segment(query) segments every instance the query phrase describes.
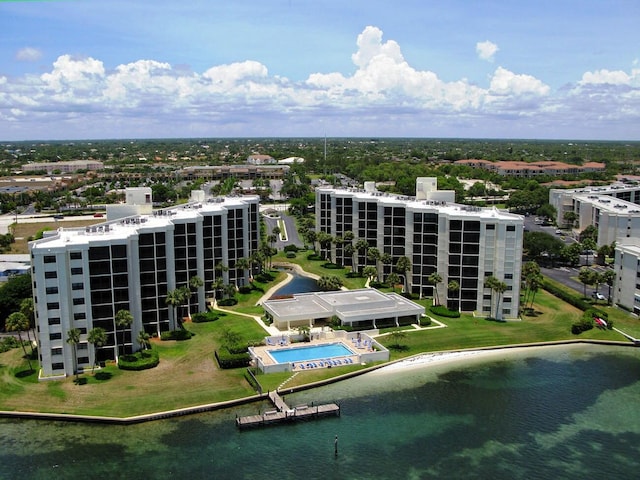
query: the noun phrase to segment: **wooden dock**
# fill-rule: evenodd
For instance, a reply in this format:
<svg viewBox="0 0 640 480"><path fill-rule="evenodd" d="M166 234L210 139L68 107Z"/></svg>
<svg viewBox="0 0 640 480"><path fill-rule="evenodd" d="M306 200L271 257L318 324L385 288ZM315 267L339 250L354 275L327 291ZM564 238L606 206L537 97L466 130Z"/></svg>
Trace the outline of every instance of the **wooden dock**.
<svg viewBox="0 0 640 480"><path fill-rule="evenodd" d="M319 405L300 405L293 407L289 407L277 392L269 392L268 396L275 408L264 412L260 414L240 417L236 417L236 424L238 428L258 427L273 424L303 420L309 420L331 415L336 416L340 416L340 406L334 403Z"/></svg>

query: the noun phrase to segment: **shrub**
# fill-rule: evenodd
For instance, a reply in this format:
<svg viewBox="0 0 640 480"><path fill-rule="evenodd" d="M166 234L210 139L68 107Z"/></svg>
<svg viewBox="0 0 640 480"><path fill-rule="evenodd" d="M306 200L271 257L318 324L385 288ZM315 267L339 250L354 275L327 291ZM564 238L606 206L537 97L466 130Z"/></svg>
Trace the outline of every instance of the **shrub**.
<svg viewBox="0 0 640 480"><path fill-rule="evenodd" d="M289 259L296 258L296 252L292 251L288 251L287 253L286 251L286 258L291 258Z"/></svg>
<svg viewBox="0 0 640 480"><path fill-rule="evenodd" d="M435 306L431 306L430 309L431 312L437 315L449 318L459 318L460 316L460 312L451 310L449 310L446 306L442 305L437 305Z"/></svg>
<svg viewBox="0 0 640 480"><path fill-rule="evenodd" d="M316 253L312 253L307 256L308 261L309 260L314 261L324 260L324 258L320 255Z"/></svg>
<svg viewBox="0 0 640 480"><path fill-rule="evenodd" d="M181 329L163 332L161 334L161 341L174 340L181 341L190 339L194 334L183 328Z"/></svg>
<svg viewBox="0 0 640 480"><path fill-rule="evenodd" d="M124 370L139 371L156 367L159 363L159 355L156 350L150 349L152 350L145 350L131 354L120 356L118 360L118 368Z"/></svg>
<svg viewBox="0 0 640 480"><path fill-rule="evenodd" d="M571 332L576 335L593 328L594 324L593 318L582 318L581 320L573 323L571 328Z"/></svg>
<svg viewBox="0 0 640 480"><path fill-rule="evenodd" d="M370 287L373 288L380 288L384 286L385 285L381 282L376 280L377 281L371 281L369 284Z"/></svg>
<svg viewBox="0 0 640 480"><path fill-rule="evenodd" d="M239 301L235 298L225 298L227 299L223 299L217 302L219 306L232 306L237 304L238 302Z"/></svg>
<svg viewBox="0 0 640 480"><path fill-rule="evenodd" d="M430 317L426 316L422 316L420 320L420 326L424 327L428 326L432 324L432 321Z"/></svg>
<svg viewBox="0 0 640 480"><path fill-rule="evenodd" d="M339 269L343 268L341 266L331 262L327 262L323 264L322 267L326 269Z"/></svg>
<svg viewBox="0 0 640 480"><path fill-rule="evenodd" d="M228 348L224 347L216 351L214 355L221 369L225 369L245 367L249 366L250 358L250 354L246 350L248 349L244 347L245 352L239 353L234 353L230 352Z"/></svg>
<svg viewBox="0 0 640 480"><path fill-rule="evenodd" d="M286 245L283 249L284 252L298 252L299 249L298 246L297 246L293 244L288 244L290 245Z"/></svg>
<svg viewBox="0 0 640 480"><path fill-rule="evenodd" d="M197 323L202 323L215 321L219 319L220 315L216 312L200 312L193 314L191 318L192 322Z"/></svg>
<svg viewBox="0 0 640 480"><path fill-rule="evenodd" d="M251 293L252 289L253 288L249 285L244 285L238 288L239 293L244 294L246 294Z"/></svg>
<svg viewBox="0 0 640 480"><path fill-rule="evenodd" d="M255 276L256 280L262 283L267 283L273 281L275 277L274 276L273 274L267 272L263 272Z"/></svg>

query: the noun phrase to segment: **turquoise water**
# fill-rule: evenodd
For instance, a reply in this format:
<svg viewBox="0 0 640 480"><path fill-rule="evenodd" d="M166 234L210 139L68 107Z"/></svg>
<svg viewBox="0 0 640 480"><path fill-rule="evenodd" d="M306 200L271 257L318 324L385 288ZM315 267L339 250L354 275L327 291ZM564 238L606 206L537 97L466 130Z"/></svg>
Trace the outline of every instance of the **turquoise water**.
<svg viewBox="0 0 640 480"><path fill-rule="evenodd" d="M291 270L286 271L293 276L292 280L278 289L274 294L274 296L279 296L290 295L300 293L304 293L315 292L319 290L316 279L300 275Z"/></svg>
<svg viewBox="0 0 640 480"><path fill-rule="evenodd" d="M543 352L505 353L496 359L468 358L452 363L369 374L337 384L286 396L288 404L337 401L342 407L342 416L239 432L234 425L234 415L255 413L263 404L126 427L49 422L0 420L0 479L80 479L93 478L130 479L339 479L565 479L636 478L640 462L640 350L583 346L547 349ZM334 436L339 435L339 454L334 456Z"/></svg>
<svg viewBox="0 0 640 480"><path fill-rule="evenodd" d="M269 350L268 353L279 363L299 362L303 361L316 360L353 355L353 352L340 343L298 347L274 350Z"/></svg>

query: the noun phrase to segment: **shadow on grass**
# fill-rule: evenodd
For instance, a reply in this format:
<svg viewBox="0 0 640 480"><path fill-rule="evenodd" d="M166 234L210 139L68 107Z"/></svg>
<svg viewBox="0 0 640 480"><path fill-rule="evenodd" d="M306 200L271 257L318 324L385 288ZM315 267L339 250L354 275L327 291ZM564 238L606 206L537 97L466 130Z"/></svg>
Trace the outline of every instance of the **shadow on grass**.
<svg viewBox="0 0 640 480"><path fill-rule="evenodd" d="M391 350L399 352L403 352L409 350L409 347L406 345L392 344L394 345L388 345L387 348Z"/></svg>
<svg viewBox="0 0 640 480"><path fill-rule="evenodd" d="M21 379L26 378L35 374L36 374L36 370L34 369L24 369L26 370L22 370L15 373L15 377Z"/></svg>
<svg viewBox="0 0 640 480"><path fill-rule="evenodd" d="M79 377L81 378L74 379L74 384L79 385L83 385L87 384L87 378L85 377Z"/></svg>

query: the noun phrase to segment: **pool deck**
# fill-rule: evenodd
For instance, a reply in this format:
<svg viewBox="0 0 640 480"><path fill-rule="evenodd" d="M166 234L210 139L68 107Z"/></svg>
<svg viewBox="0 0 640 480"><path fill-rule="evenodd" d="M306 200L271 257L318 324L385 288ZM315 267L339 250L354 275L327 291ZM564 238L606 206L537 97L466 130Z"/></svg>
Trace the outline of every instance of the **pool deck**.
<svg viewBox="0 0 640 480"><path fill-rule="evenodd" d="M299 371L317 368L329 368L357 364L361 363L360 354L373 351L362 341L359 346L355 343L351 343L340 338L316 338L315 334L310 342L290 342L288 336L284 335L281 339L277 341L272 345L256 346L254 349L255 355L259 357L264 365L273 365L278 363L273 358L268 352L275 349L283 349L300 347L326 345L331 344L340 343L352 353L351 355L338 356L312 360L306 360L286 363L292 363L292 371Z"/></svg>

